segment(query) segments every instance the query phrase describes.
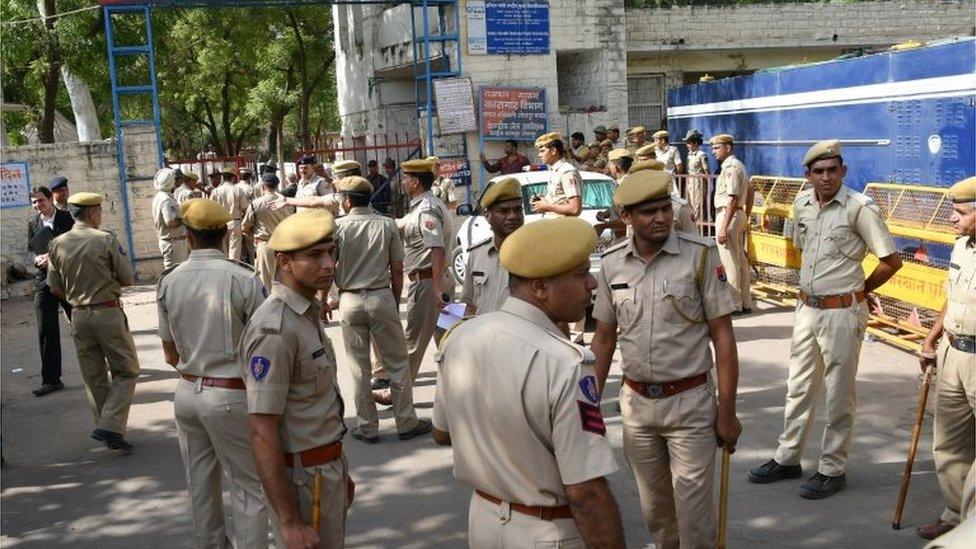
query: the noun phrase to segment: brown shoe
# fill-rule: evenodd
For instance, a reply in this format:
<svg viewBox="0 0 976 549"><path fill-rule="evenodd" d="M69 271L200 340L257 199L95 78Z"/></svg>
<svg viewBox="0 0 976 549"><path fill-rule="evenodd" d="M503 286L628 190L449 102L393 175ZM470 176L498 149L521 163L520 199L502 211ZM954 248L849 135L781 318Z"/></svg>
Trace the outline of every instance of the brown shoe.
<svg viewBox="0 0 976 549"><path fill-rule="evenodd" d="M955 525L943 521L940 519L933 523L924 525L917 528L916 532L919 537L929 540L933 540L954 529Z"/></svg>
<svg viewBox="0 0 976 549"><path fill-rule="evenodd" d="M372 390L374 401L378 404L386 406L392 406L392 400L391 393L389 389Z"/></svg>

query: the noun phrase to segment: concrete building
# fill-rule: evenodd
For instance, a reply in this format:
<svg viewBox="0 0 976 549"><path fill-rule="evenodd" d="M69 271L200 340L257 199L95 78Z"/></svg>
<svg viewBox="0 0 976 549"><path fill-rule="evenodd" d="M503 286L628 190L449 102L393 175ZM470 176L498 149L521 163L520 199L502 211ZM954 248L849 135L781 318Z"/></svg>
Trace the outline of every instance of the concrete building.
<svg viewBox="0 0 976 549"><path fill-rule="evenodd" d="M568 134L580 130L591 140L593 127L600 124L643 125L651 129L665 126L666 89L696 81L705 74L720 78L778 66L824 60L866 49L883 48L910 40L925 41L974 33L974 0L822 2L750 4L741 6L715 5L706 0L688 6L624 9L624 0L548 0L550 52L543 55L479 55L467 45L469 10L486 2L475 0L460 0L451 6L429 9L431 35L458 34L460 47L432 43L430 55L432 70L461 66L462 77L470 78L476 92L480 85L546 88L548 128ZM384 6L334 6L335 44L339 104L343 137L355 140L370 135L396 132L425 135L415 104L410 6L392 4ZM481 184L478 156L481 150L477 133L469 131L463 139L473 170L472 184L477 190ZM435 151L443 156L466 152L458 136L435 138ZM501 143L488 142L483 150L490 159L501 155ZM520 151L535 160L531 143L523 142ZM420 27L424 10L414 7L415 24ZM459 29L454 28L454 9L459 10Z"/></svg>

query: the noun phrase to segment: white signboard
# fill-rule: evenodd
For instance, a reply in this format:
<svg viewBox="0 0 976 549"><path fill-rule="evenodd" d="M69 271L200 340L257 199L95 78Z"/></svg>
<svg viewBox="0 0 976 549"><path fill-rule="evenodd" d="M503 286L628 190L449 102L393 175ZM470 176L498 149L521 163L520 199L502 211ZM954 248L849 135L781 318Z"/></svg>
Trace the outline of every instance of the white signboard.
<svg viewBox="0 0 976 549"><path fill-rule="evenodd" d="M437 113L439 134L443 135L465 133L477 130L477 125L473 97L472 81L468 78L459 78L455 79L440 79L433 82Z"/></svg>
<svg viewBox="0 0 976 549"><path fill-rule="evenodd" d="M469 55L483 55L487 54L487 34L485 14L485 4L484 0L469 0L466 5L467 29L467 46Z"/></svg>
<svg viewBox="0 0 976 549"><path fill-rule="evenodd" d="M0 208L8 208L30 206L30 199L29 195L30 187L28 165L26 162L4 162L0 164Z"/></svg>

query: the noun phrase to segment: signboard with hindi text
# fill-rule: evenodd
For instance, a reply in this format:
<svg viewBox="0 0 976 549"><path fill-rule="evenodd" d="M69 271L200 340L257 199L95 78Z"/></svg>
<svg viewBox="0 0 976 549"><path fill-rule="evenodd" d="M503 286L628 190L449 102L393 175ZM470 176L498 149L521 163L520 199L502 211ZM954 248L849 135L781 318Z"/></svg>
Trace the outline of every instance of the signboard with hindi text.
<svg viewBox="0 0 976 549"><path fill-rule="evenodd" d="M479 89L480 123L482 140L502 140L533 141L539 136L547 132L546 92L544 88L516 88L492 86L484 86Z"/></svg>
<svg viewBox="0 0 976 549"><path fill-rule="evenodd" d="M437 176L446 177L452 179L457 187L469 187L471 183L471 167L467 157L439 157Z"/></svg>
<svg viewBox="0 0 976 549"><path fill-rule="evenodd" d="M472 82L470 78L454 78L452 79L438 79L433 82L437 114L439 135L458 134L477 130L472 87Z"/></svg>
<svg viewBox="0 0 976 549"><path fill-rule="evenodd" d="M4 162L0 164L0 208L8 208L30 206L30 184L28 166L27 162Z"/></svg>
<svg viewBox="0 0 976 549"><path fill-rule="evenodd" d="M548 0L468 0L466 7L466 17L468 25L467 44L469 55L547 55L550 51L550 30L549 9Z"/></svg>

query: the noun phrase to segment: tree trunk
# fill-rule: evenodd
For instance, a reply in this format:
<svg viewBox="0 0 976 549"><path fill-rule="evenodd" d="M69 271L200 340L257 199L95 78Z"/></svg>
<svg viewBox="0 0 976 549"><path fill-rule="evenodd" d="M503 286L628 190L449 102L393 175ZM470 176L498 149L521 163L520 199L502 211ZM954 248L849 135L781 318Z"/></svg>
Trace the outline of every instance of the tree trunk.
<svg viewBox="0 0 976 549"><path fill-rule="evenodd" d="M57 35L54 31L54 24L56 20L56 11L55 0L37 0L37 6L40 14L44 19L45 36L43 38L45 42L43 87L44 91L42 116L38 129L38 136L41 143L54 143L55 139L54 133L56 114L56 102L59 85L59 78L61 62L60 48Z"/></svg>
<svg viewBox="0 0 976 549"><path fill-rule="evenodd" d="M70 98L79 140L83 142L100 140L101 136L98 117L89 86L82 80L70 72L66 66L61 66L61 75Z"/></svg>
<svg viewBox="0 0 976 549"><path fill-rule="evenodd" d="M222 101L221 110L221 119L226 147L222 155L228 157L236 155L236 151L232 150L234 145L231 124L230 108L231 108L230 94L231 76L229 71L225 72L223 84L221 91L221 97Z"/></svg>
<svg viewBox="0 0 976 549"><path fill-rule="evenodd" d="M280 187L282 190L287 187L284 159L284 148L283 144L284 138L283 129L284 121L282 119L277 121L275 130L276 136L276 154L278 171L278 175L280 179Z"/></svg>

